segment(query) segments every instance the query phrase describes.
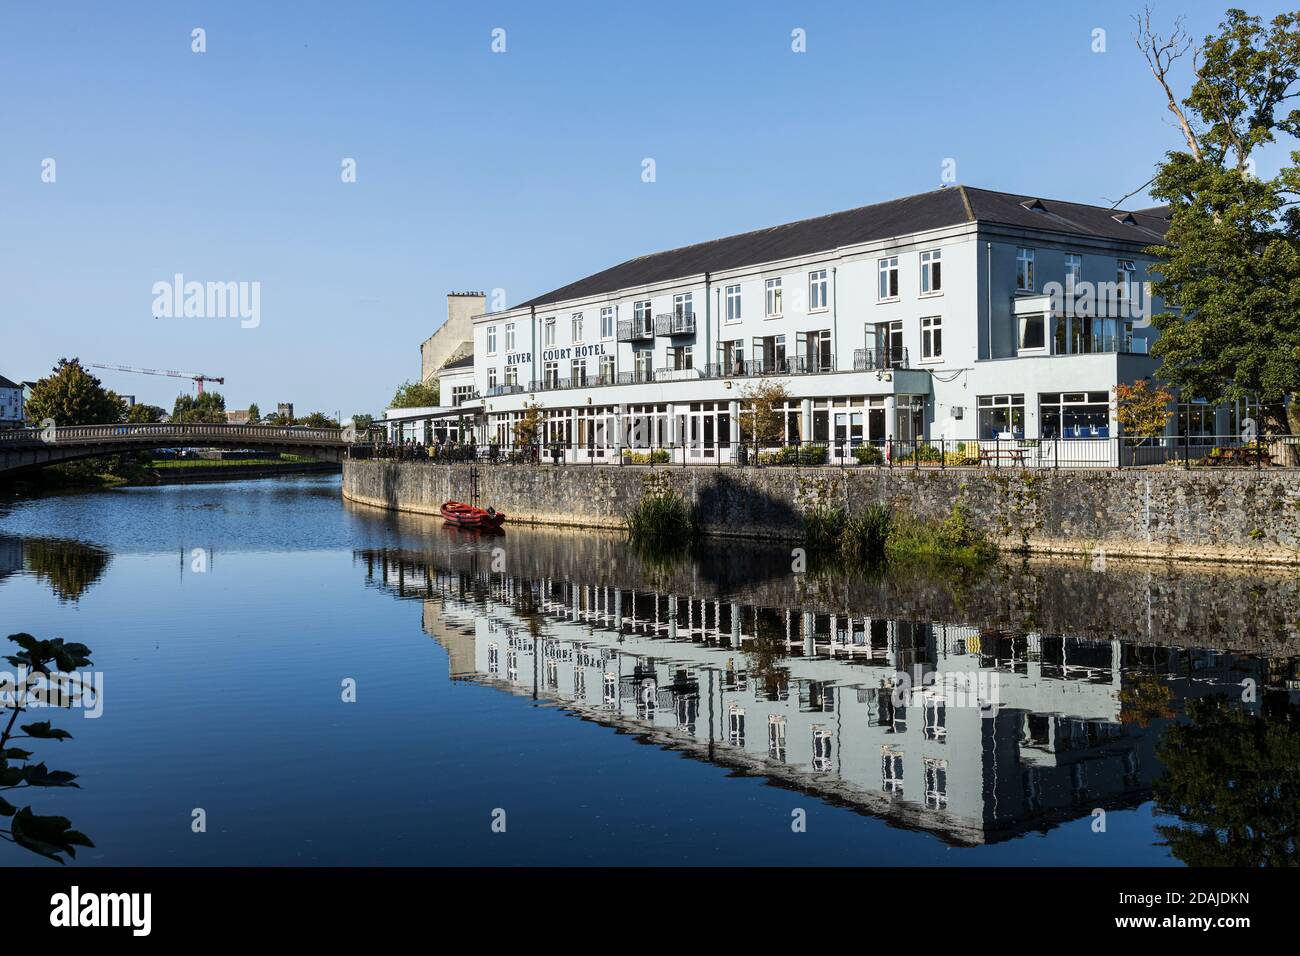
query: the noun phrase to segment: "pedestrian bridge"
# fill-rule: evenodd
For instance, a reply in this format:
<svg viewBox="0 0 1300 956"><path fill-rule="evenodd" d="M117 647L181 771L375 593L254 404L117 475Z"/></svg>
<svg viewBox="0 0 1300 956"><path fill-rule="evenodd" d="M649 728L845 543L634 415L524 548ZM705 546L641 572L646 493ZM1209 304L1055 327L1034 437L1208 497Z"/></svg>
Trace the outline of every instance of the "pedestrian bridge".
<svg viewBox="0 0 1300 956"><path fill-rule="evenodd" d="M0 430L0 474L98 456L172 448L210 448L255 449L303 456L326 461L341 462L349 441L343 429L268 425L192 424L112 424Z"/></svg>

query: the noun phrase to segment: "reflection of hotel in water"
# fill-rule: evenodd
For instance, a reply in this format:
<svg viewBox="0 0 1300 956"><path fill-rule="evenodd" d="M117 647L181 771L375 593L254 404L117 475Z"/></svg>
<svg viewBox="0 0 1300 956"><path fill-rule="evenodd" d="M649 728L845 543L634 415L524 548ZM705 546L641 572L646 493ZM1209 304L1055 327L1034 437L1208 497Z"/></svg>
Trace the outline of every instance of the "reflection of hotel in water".
<svg viewBox="0 0 1300 956"><path fill-rule="evenodd" d="M1153 752L1166 719L1157 716L1145 727L1122 718L1121 694L1158 675L1176 713L1185 699L1223 691L1238 697L1247 677L1265 686L1262 661L1217 652L1031 636L1010 637L969 627L847 617L551 581L526 582L497 575L444 574L379 551L365 554L373 580L409 598L424 598L424 628L449 650L452 677L472 679L562 705L585 718L635 732L657 743L937 835L958 845L991 842L1089 815L1093 809L1133 806L1146 799L1160 768ZM942 692L945 676L979 671L996 672L998 706L987 716L976 706L952 706ZM895 706L892 682L899 671L911 674L915 690L906 706Z"/></svg>

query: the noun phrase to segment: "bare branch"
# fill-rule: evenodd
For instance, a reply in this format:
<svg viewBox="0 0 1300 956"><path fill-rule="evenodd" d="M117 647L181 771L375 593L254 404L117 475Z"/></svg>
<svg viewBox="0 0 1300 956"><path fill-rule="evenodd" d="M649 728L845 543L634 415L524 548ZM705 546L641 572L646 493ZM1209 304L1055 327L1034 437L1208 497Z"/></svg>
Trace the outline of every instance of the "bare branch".
<svg viewBox="0 0 1300 956"><path fill-rule="evenodd" d="M1150 7L1145 7L1142 14L1134 17L1137 31L1132 37L1146 60L1153 76L1161 87L1166 97L1168 109L1173 113L1192 154L1199 161L1204 157L1196 135L1169 83L1168 74L1173 64L1192 49L1192 39L1183 26L1185 18L1180 16L1175 21L1172 31L1167 38L1155 32L1151 22L1152 16Z"/></svg>
<svg viewBox="0 0 1300 956"><path fill-rule="evenodd" d="M1113 209L1117 207L1126 200L1149 187L1155 180L1155 175L1147 182L1121 197L1113 202L1106 197L1101 197L1103 201L1110 202L1110 208Z"/></svg>

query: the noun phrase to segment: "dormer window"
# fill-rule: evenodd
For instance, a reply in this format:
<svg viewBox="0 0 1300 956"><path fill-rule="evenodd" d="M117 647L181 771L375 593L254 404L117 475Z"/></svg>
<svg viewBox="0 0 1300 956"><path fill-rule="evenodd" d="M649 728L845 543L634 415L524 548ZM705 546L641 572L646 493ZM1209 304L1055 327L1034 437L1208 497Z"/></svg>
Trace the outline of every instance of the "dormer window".
<svg viewBox="0 0 1300 956"><path fill-rule="evenodd" d="M1032 211L1041 212L1045 211L1045 207L1040 199L1029 199L1022 202L1020 205L1027 210Z"/></svg>

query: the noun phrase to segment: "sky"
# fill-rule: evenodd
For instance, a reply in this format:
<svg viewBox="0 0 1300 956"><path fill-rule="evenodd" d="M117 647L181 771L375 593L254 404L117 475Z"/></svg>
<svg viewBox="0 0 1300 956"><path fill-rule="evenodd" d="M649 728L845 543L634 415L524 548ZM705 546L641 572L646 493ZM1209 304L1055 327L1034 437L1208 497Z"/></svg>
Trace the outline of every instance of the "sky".
<svg viewBox="0 0 1300 956"><path fill-rule="evenodd" d="M507 307L633 256L938 188L948 160L961 184L1106 205L1147 182L1159 158L1182 142L1130 34L1139 3L932 2L924 4L843 2L468 3L416 2L0 2L0 374L19 381L45 375L59 358L223 376L228 409L293 401L297 412L379 413L400 383L420 376L419 344L445 320L447 291L500 289ZM193 282L257 283L257 319L155 314L157 284L179 275ZM105 371L104 385L169 409L185 380ZM1151 5L1158 25L1182 15L1198 39L1215 27L1229 3L1159 0ZM1280 146L1262 157L1258 172L1268 176L1286 156ZM1249 11L1269 18L1284 6L1254 4ZM794 30L803 30L805 52L794 52ZM1141 192L1125 205L1152 205Z"/></svg>

